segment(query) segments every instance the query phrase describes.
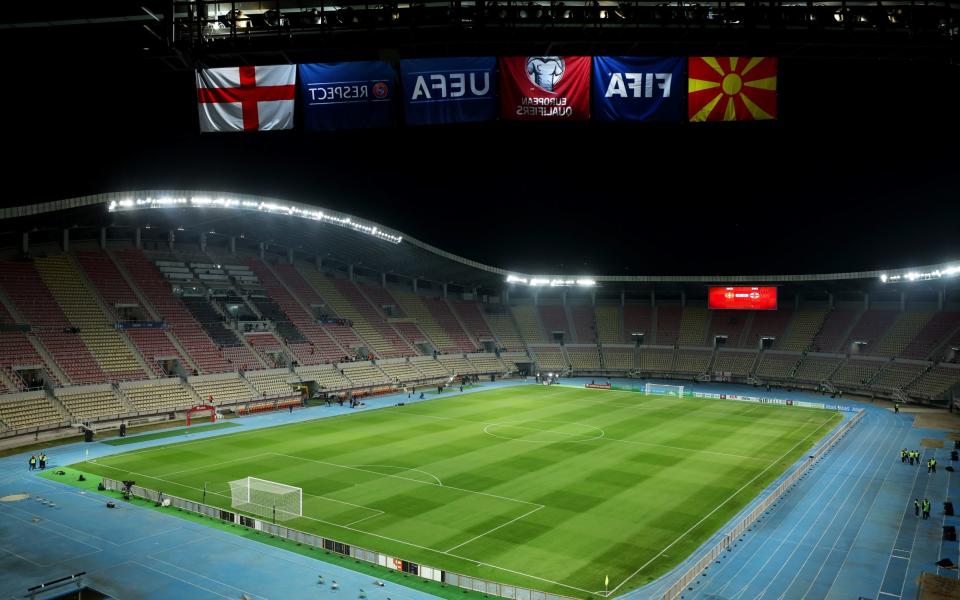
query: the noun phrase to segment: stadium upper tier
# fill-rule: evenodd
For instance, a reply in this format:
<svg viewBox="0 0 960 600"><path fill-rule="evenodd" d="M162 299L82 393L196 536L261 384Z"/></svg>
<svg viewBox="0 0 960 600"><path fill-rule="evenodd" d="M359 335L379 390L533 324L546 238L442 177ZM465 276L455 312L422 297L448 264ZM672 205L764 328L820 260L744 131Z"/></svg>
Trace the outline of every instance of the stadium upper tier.
<svg viewBox="0 0 960 600"><path fill-rule="evenodd" d="M589 277L592 285L576 285L577 278L550 276L558 285L530 286L530 275L511 273L450 254L389 229L342 214L295 205L233 204L254 201L246 197L171 195L145 192L102 196L1 211L8 234L0 234L0 403L0 429L8 431L179 410L202 401L228 405L298 396L295 386L306 383L316 392L386 389L430 383L460 375L501 375L517 370L724 380L858 392L898 399L941 400L960 388L960 304L954 277L934 277L932 269L817 275L702 277ZM706 283L779 283L778 310L707 310ZM147 199L180 198L169 205Z"/></svg>

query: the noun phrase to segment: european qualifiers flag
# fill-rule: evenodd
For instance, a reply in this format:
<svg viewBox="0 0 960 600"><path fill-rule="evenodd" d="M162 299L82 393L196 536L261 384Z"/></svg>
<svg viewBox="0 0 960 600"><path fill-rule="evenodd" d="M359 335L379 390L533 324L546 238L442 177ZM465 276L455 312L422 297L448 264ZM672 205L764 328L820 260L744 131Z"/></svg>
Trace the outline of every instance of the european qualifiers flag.
<svg viewBox="0 0 960 600"><path fill-rule="evenodd" d="M587 120L590 116L590 74L591 56L513 56L499 58L500 79L501 115L503 119L554 121Z"/></svg>
<svg viewBox="0 0 960 600"><path fill-rule="evenodd" d="M421 125L487 121L496 120L498 112L496 70L496 57L457 57L452 58L410 59L400 61L401 77L403 88L406 124Z"/></svg>
<svg viewBox="0 0 960 600"><path fill-rule="evenodd" d="M777 118L777 58L769 57L690 57L688 64L688 113L690 122L717 121L772 120Z"/></svg>
<svg viewBox="0 0 960 600"><path fill-rule="evenodd" d="M686 57L663 57L599 56L593 57L592 100L592 118L599 121L684 121L686 112L686 81L685 77Z"/></svg>
<svg viewBox="0 0 960 600"><path fill-rule="evenodd" d="M396 78L394 69L389 63L380 61L356 61L358 62L299 64L300 86L300 102L305 129L314 131L342 129L388 127L394 123L395 117Z"/></svg>

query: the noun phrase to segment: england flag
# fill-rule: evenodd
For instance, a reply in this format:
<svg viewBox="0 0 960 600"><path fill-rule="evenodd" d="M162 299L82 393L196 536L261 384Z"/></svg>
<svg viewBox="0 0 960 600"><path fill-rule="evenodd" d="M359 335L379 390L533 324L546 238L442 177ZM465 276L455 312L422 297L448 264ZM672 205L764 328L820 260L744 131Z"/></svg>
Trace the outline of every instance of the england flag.
<svg viewBox="0 0 960 600"><path fill-rule="evenodd" d="M201 69L196 72L200 128L202 132L258 131L292 129L294 122L294 109L296 65L279 65L275 66L246 66L225 68Z"/></svg>

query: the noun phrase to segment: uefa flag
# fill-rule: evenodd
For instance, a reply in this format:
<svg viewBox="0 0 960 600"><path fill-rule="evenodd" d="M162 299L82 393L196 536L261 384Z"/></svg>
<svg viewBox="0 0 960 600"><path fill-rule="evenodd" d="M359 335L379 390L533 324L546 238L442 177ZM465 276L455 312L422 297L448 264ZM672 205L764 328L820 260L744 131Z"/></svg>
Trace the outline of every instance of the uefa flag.
<svg viewBox="0 0 960 600"><path fill-rule="evenodd" d="M690 122L719 121L771 120L777 118L777 57L690 57L688 63L688 113Z"/></svg>
<svg viewBox="0 0 960 600"><path fill-rule="evenodd" d="M196 71L197 94L199 106L199 120L201 132L259 131L293 129L296 65L277 65L273 66L247 66L224 68L202 69Z"/></svg>

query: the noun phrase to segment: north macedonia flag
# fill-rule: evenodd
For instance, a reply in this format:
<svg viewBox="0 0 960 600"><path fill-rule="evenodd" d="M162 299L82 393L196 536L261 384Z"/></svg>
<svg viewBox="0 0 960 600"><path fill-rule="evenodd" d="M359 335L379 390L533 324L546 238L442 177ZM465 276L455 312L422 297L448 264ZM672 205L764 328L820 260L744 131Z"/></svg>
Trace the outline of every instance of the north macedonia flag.
<svg viewBox="0 0 960 600"><path fill-rule="evenodd" d="M688 64L688 114L691 122L715 121L770 120L777 118L777 58L769 57L690 57Z"/></svg>

